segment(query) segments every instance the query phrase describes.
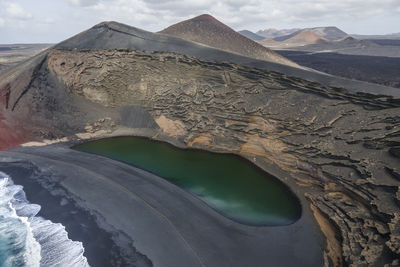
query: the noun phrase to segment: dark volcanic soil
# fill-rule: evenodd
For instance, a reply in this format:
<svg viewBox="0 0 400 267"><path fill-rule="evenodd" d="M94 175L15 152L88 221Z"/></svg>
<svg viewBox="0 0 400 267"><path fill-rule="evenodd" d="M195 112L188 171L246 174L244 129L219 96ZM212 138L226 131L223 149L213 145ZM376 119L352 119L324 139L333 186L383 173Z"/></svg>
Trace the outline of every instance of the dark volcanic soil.
<svg viewBox="0 0 400 267"><path fill-rule="evenodd" d="M301 51L315 53L335 53L347 55L371 56L384 57L400 57L400 50L399 46L393 45L381 45L371 41L367 40L359 40L352 37L348 37L337 41L321 42L312 44L304 45L300 45L295 47L285 48L285 44L283 43L279 46L273 45L276 49Z"/></svg>
<svg viewBox="0 0 400 267"><path fill-rule="evenodd" d="M400 39L366 39L366 40L380 45L387 46L400 46Z"/></svg>
<svg viewBox="0 0 400 267"><path fill-rule="evenodd" d="M281 50L277 52L303 66L306 66L330 74L347 78L375 83L393 87L400 88L400 58L369 56L347 55L332 53L313 53L297 51L291 51Z"/></svg>

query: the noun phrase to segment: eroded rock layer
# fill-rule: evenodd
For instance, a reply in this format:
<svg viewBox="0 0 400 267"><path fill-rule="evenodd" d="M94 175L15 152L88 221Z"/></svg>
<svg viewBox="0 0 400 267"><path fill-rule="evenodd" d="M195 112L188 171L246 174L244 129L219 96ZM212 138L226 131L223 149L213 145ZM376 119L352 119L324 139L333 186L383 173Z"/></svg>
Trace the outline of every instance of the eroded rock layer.
<svg viewBox="0 0 400 267"><path fill-rule="evenodd" d="M101 130L114 131L121 127L158 129L158 134L150 137L157 139L167 136L172 140L176 140L188 147L197 147L215 151L233 152L253 160L262 168L266 162L271 162L290 175L292 182L303 188L316 220L327 239L325 254L326 264L333 266L351 265L358 266L397 266L400 255L400 101L391 97L377 96L366 94L350 94L344 89L332 88L274 72L259 70L228 63L215 63L175 54L158 52L150 53L122 50L99 50L83 51L51 50L48 54L38 57L29 72L15 73L13 78L1 83L0 93L8 89L7 105L1 104L1 111L6 119L20 121L20 126L38 139L48 139Z"/></svg>

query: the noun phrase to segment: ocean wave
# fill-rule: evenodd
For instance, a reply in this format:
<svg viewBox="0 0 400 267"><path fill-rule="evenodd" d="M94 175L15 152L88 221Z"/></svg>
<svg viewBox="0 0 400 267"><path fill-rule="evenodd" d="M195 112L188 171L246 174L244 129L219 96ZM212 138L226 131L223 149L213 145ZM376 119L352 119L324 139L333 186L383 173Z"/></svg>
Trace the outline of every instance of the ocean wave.
<svg viewBox="0 0 400 267"><path fill-rule="evenodd" d="M41 217L36 216L40 210L40 205L29 203L26 198L25 193L22 186L14 184L11 178L7 174L0 172L0 266L27 266L31 267L42 266L66 266L64 267L72 266L76 267L85 266L89 266L86 258L83 254L84 250L82 243L70 240L64 226L59 223L54 223Z"/></svg>

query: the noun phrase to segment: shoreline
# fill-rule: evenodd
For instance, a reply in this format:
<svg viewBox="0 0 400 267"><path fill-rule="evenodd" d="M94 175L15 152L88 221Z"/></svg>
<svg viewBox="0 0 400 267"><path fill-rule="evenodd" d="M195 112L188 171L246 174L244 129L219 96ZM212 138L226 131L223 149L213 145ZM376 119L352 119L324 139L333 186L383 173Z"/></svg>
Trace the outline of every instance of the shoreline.
<svg viewBox="0 0 400 267"><path fill-rule="evenodd" d="M44 177L36 172L40 172L37 167L26 161L7 163L0 161L0 170L10 176L14 184L23 186L23 190L29 202L33 204L37 204L41 206L40 212L36 215L54 223L61 223L66 229L69 240L81 242L85 250L84 255L87 259L90 266L108 267L109 266L126 266L135 263L135 256L141 258L136 266L151 266L150 262L147 258L136 251L129 242L124 234L116 232L116 230L103 225L104 229L99 226L101 218L97 218L90 211L82 209L76 202L62 187L52 184ZM148 263L150 264L141 264L141 262ZM127 255L123 255L125 250Z"/></svg>
<svg viewBox="0 0 400 267"><path fill-rule="evenodd" d="M133 240L133 245L139 254L144 255L156 266L242 266L248 264L255 266L269 262L271 266L322 266L324 238L307 209L304 196L301 200L303 211L301 218L292 225L271 227L249 227L227 219L187 192L157 176L129 165L106 158L72 150L60 144L47 146L18 148L12 151L0 153L3 163L0 163L0 169L5 165L14 165L4 161L21 161L30 162L38 167L38 171L45 170L50 174L49 180L63 190L81 206L97 217L97 224L99 215L103 216L102 227L110 226ZM45 204L41 207L44 213L48 205ZM79 217L89 216L82 213ZM26 192L29 200L29 188ZM90 239L85 241L90 244ZM67 172L68 176L62 175Z"/></svg>

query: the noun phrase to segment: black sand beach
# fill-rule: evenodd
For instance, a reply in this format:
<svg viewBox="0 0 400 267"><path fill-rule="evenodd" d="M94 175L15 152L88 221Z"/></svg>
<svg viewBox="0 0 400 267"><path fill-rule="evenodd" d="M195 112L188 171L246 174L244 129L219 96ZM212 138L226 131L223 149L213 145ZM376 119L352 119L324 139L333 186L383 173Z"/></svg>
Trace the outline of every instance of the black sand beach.
<svg viewBox="0 0 400 267"><path fill-rule="evenodd" d="M80 208L76 201L61 187L52 181L58 177L49 177L47 173L43 173L33 164L27 160L22 160L13 162L0 162L0 170L5 173L11 176L15 184L22 185L29 201L32 203L38 204L42 207L38 215L55 223L61 223L66 229L71 240L82 242L85 249L85 255L88 261L91 266L151 266L151 262L144 256L137 252L130 242L128 238L121 233L102 224L107 230L100 227L102 219L100 214L96 214L96 218L90 211ZM0 161L4 158L0 157Z"/></svg>
<svg viewBox="0 0 400 267"><path fill-rule="evenodd" d="M42 205L41 216L63 224L73 240L82 241L90 266L264 266L322 266L322 249L324 241L318 228L313 221L308 206L302 196L303 212L302 217L292 225L279 227L252 227L236 223L220 215L194 196L172 184L150 173L113 160L72 150L63 144L49 146L21 148L8 152L0 152L0 170L9 174L17 184L23 185L29 201ZM124 259L120 263L117 259Z"/></svg>

